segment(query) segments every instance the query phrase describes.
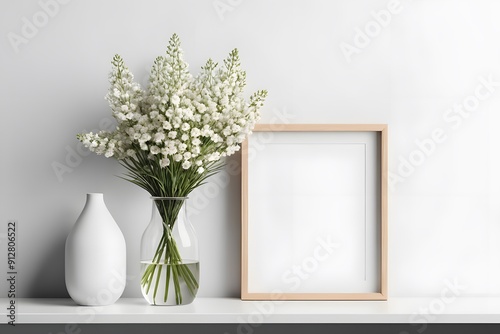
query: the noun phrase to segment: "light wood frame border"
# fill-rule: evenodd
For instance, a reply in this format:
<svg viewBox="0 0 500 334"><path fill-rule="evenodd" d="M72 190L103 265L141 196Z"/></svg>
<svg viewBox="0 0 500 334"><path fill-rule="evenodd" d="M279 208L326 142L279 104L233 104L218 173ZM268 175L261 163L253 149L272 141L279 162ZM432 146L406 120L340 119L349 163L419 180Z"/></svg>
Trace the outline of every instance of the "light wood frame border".
<svg viewBox="0 0 500 334"><path fill-rule="evenodd" d="M254 132L376 132L380 140L380 229L380 287L379 292L369 293L284 293L280 294L268 293L248 293L248 174L248 140L242 143L241 185L242 213L241 248L241 300L383 300L387 300L387 267L388 245L387 239L388 235L388 202L387 189L388 169L387 165L388 153L388 126L384 124L259 124L254 127Z"/></svg>

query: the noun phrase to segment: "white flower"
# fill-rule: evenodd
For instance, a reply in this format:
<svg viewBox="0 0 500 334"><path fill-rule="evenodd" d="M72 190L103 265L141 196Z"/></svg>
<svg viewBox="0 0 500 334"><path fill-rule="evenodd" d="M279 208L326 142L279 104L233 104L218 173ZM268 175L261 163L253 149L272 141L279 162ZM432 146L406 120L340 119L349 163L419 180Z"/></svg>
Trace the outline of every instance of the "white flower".
<svg viewBox="0 0 500 334"><path fill-rule="evenodd" d="M179 128L181 126L182 120L182 119L178 117L174 117L173 120L173 124L174 128Z"/></svg>
<svg viewBox="0 0 500 334"><path fill-rule="evenodd" d="M222 154L218 152L214 152L208 157L208 161L216 161L220 159L221 155Z"/></svg>
<svg viewBox="0 0 500 334"><path fill-rule="evenodd" d="M159 153L160 153L160 148L158 146L154 145L152 146L151 146L150 150L151 154L155 155Z"/></svg>
<svg viewBox="0 0 500 334"><path fill-rule="evenodd" d="M178 162L182 160L182 155L180 154L175 154L173 157L174 161Z"/></svg>
<svg viewBox="0 0 500 334"><path fill-rule="evenodd" d="M171 126L170 122L166 121L164 122L163 123L163 127L165 130L169 130L172 129L172 124Z"/></svg>
<svg viewBox="0 0 500 334"><path fill-rule="evenodd" d="M191 132L191 136L194 137L198 137L202 134L201 133L200 129L196 128L192 128Z"/></svg>
<svg viewBox="0 0 500 334"><path fill-rule="evenodd" d="M183 169L189 169L191 166L191 162L187 161L184 161L182 165Z"/></svg>
<svg viewBox="0 0 500 334"><path fill-rule="evenodd" d="M172 104L176 106L178 106L180 102L180 100L179 96L175 95L173 95L171 99Z"/></svg>
<svg viewBox="0 0 500 334"><path fill-rule="evenodd" d="M231 145L230 147L229 145L226 151L227 156L234 154L235 152L239 150L240 147L236 145Z"/></svg>
<svg viewBox="0 0 500 334"><path fill-rule="evenodd" d="M225 128L224 127L223 134L225 136L229 136L231 134L231 130L229 126Z"/></svg>
<svg viewBox="0 0 500 334"><path fill-rule="evenodd" d="M191 149L193 157L195 157L199 155L201 151L199 146L193 146L195 147L191 147L193 148Z"/></svg>
<svg viewBox="0 0 500 334"><path fill-rule="evenodd" d="M174 140L170 140L166 142L165 144L168 148L172 149L175 148L176 142Z"/></svg>
<svg viewBox="0 0 500 334"><path fill-rule="evenodd" d="M245 139L245 135L243 134L239 134L236 138L236 142L238 143L242 143ZM250 132L251 134L251 131Z"/></svg>
<svg viewBox="0 0 500 334"><path fill-rule="evenodd" d="M198 111L203 114L207 109L207 107L203 104L198 104L197 107Z"/></svg>
<svg viewBox="0 0 500 334"><path fill-rule="evenodd" d="M202 167L199 167L197 170L198 173L201 174L206 170Z"/></svg>
<svg viewBox="0 0 500 334"><path fill-rule="evenodd" d="M187 123L183 123L181 127L181 130L184 131L188 131L190 129L190 125Z"/></svg>
<svg viewBox="0 0 500 334"><path fill-rule="evenodd" d="M159 132L155 134L154 139L155 142L158 143L162 142L165 138L165 134L163 132Z"/></svg>
<svg viewBox="0 0 500 334"><path fill-rule="evenodd" d="M215 134L211 136L212 141L214 141L216 143L222 142L223 141L221 136L217 134Z"/></svg>
<svg viewBox="0 0 500 334"><path fill-rule="evenodd" d="M177 132L175 131L171 131L168 133L168 137L172 139L175 139L177 135Z"/></svg>
<svg viewBox="0 0 500 334"><path fill-rule="evenodd" d="M151 139L151 135L148 133L143 133L140 139L139 140L143 142L146 142L150 140Z"/></svg>
<svg viewBox="0 0 500 334"><path fill-rule="evenodd" d="M171 149L173 148L170 148L166 147L162 149L162 152L164 156L171 156L173 159L173 156L177 153L177 149L175 148Z"/></svg>
<svg viewBox="0 0 500 334"><path fill-rule="evenodd" d="M163 169L164 168L170 165L170 160L167 158L163 158L165 159L161 159L160 161L160 165Z"/></svg>

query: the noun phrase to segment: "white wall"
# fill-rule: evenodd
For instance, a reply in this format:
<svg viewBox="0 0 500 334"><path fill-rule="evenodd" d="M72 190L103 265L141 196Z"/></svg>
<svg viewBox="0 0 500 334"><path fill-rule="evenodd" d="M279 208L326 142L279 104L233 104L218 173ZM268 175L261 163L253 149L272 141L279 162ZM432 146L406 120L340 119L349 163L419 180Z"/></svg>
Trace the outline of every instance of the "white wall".
<svg viewBox="0 0 500 334"><path fill-rule="evenodd" d="M500 83L500 2L493 0L402 0L394 6L387 0L292 0L178 0L172 1L74 0L64 5L41 27L16 48L8 41L13 33L22 36L23 20L44 19L38 0L0 2L1 100L0 229L3 255L7 219L19 219L18 241L19 297L67 297L64 281L64 241L82 208L86 192L104 192L107 205L127 239L129 283L124 296L140 297L138 274L139 238L150 217L148 194L114 176L123 172L116 161L91 154L72 161L72 172L63 174L61 183L53 170L54 161L66 165L67 150L77 150L76 132L94 129L110 115L105 99L110 61L115 52L121 54L142 84L155 56L162 54L172 33L180 34L187 59L195 73L209 56L220 61L233 47L238 47L248 75L248 92L265 87L270 93L261 122L276 121L276 115L291 123L388 123L390 127L389 167L394 185L390 191L389 296L418 296L438 294L449 279L467 287L462 295L500 295L500 148L499 121ZM239 175L233 173L227 186L208 185L193 194L195 201L192 219L199 233L202 267L200 296L239 296ZM389 23L378 32L372 13L389 7L394 10ZM430 146L428 140L438 128L446 139ZM471 105L462 115L447 110L465 102ZM427 142L428 156L419 153L416 140ZM372 37L359 37L356 29L372 28ZM347 58L340 48L356 47L356 52ZM491 87L479 87L488 76L496 83ZM7 272L5 254L0 261L0 272ZM405 165L400 161L411 159L416 167ZM0 291L6 291L6 281L1 280ZM221 191L203 201L215 189Z"/></svg>

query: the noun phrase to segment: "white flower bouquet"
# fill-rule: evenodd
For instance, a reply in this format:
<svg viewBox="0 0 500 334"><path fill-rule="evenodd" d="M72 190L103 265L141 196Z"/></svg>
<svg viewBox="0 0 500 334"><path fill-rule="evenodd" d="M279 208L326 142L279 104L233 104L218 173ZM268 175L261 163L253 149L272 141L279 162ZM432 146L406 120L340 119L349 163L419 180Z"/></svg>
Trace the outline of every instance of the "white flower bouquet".
<svg viewBox="0 0 500 334"><path fill-rule="evenodd" d="M148 88L144 90L133 80L133 76L118 54L112 60L112 70L109 77L111 85L106 98L118 125L113 132L106 132L78 134L77 138L94 153L118 159L127 171L124 178L148 191L154 197L184 197L223 167L223 158L231 155L240 149L240 145L251 132L259 117L259 109L263 104L268 91L260 90L251 95L247 103L242 95L246 84L246 74L241 68L237 48L230 52L222 67L210 59L203 66L199 75L193 77L188 70L188 65L183 59L179 38L175 33L170 39L165 56L157 57L151 69ZM163 244L159 245L154 261L182 265L176 253L176 245L164 238ZM173 227L176 217L168 213L180 212L178 207L159 208L165 227L165 237ZM180 275L176 279L183 279L193 293L198 287L198 283L188 269L184 268L171 275ZM152 263L143 274L141 285L149 290L155 278L156 263ZM177 304L181 303L182 297L175 284Z"/></svg>

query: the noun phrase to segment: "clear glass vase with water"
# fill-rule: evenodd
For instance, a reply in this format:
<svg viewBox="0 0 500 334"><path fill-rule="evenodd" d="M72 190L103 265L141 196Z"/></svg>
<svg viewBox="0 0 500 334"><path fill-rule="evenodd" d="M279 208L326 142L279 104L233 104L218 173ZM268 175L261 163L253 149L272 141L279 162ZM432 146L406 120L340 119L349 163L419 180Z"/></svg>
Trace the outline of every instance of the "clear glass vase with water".
<svg viewBox="0 0 500 334"><path fill-rule="evenodd" d="M144 232L141 241L141 289L144 297L151 305L182 305L191 303L195 299L199 285L199 265L198 242L194 229L187 216L186 197L152 197L152 214L150 223Z"/></svg>

